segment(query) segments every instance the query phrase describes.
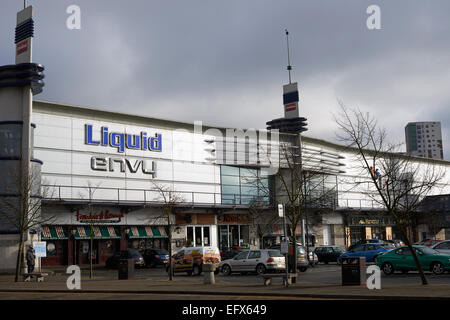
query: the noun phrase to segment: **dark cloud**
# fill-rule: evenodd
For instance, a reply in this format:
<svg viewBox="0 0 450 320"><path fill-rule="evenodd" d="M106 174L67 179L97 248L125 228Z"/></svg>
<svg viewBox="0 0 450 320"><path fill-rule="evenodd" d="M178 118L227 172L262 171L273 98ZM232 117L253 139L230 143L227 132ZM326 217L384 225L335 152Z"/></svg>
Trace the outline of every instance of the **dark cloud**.
<svg viewBox="0 0 450 320"><path fill-rule="evenodd" d="M337 110L337 100L373 113L387 129L394 141L404 141L404 126L411 121L437 120L442 122L445 157L450 160L449 115L450 96L448 88L450 69L449 1L378 0L314 1L230 0L226 1L194 0L150 1L30 0L36 11L36 29L34 60L46 66L46 88L38 99L191 122L201 120L208 124L239 127L264 127L266 121L282 115L282 85L288 81L284 27L290 31L293 78L300 86L302 114L310 120L308 135L333 140L335 127L331 114ZM13 36L16 14L23 1L2 1L0 5L0 65L13 62ZM66 8L72 4L80 5L82 12L82 30L71 31L66 28ZM366 28L367 6L377 3L381 8L382 30L370 31Z"/></svg>

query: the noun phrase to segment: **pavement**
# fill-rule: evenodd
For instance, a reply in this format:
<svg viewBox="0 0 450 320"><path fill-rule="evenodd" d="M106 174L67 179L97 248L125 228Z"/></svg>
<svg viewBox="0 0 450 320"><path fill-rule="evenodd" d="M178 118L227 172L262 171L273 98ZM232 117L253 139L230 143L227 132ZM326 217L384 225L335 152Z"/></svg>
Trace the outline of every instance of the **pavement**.
<svg viewBox="0 0 450 320"><path fill-rule="evenodd" d="M162 278L138 278L126 280L118 280L117 271L106 272L99 269L94 270L94 277L90 279L88 270L82 267L81 290L69 290L66 283L68 276L63 268L52 268L52 270L41 270L51 274L42 282L14 282L14 275L0 275L0 293L18 293L31 292L77 294L84 293L88 294L99 293L110 294L115 293L119 294L150 295L163 295L190 294L210 296L218 296L222 298L244 296L250 299L258 299L258 297L268 297L342 299L377 299L402 300L406 299L433 300L450 300L450 284L435 284L423 285L419 284L385 285L379 290L370 290L365 286L345 286L320 282L303 281L301 272L296 283L286 287L282 285L281 278L274 278L270 286L264 286L263 279L249 283L244 281L233 282L227 281L227 278L218 276L215 284L203 284L203 275L188 277L175 276L172 281Z"/></svg>

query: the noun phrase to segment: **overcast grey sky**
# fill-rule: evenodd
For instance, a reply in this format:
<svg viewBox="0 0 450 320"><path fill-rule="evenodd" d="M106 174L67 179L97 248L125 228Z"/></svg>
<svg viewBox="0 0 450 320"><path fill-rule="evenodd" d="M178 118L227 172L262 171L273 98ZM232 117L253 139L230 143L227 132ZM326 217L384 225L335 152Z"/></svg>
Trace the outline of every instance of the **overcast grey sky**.
<svg viewBox="0 0 450 320"><path fill-rule="evenodd" d="M288 83L285 28L289 28L293 81L299 82L301 115L308 118L309 128L305 135L334 141L336 128L331 115L338 110L337 98L349 106L372 112L387 129L393 142L404 141L404 127L410 121L442 121L444 156L450 161L450 28L450 1L446 0L320 0L228 0L224 1L210 0L28 0L35 8L34 61L46 66L46 88L36 99L190 122L200 120L207 124L231 127L264 128L266 121L283 116L282 85ZM23 0L1 0L0 5L0 65L14 63L14 32L16 12L23 7ZM66 8L73 3L81 7L81 30L68 30ZM381 30L368 30L366 8L373 3L381 7Z"/></svg>

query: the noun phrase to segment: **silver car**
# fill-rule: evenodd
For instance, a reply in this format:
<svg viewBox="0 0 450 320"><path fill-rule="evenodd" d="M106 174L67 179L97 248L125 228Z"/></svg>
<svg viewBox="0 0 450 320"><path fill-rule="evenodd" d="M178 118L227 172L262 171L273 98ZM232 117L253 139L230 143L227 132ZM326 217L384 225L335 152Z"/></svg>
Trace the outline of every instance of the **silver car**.
<svg viewBox="0 0 450 320"><path fill-rule="evenodd" d="M258 274L263 274L269 271L285 271L285 259L279 250L269 249L260 249L258 250L253 250L243 251L233 258L220 262L219 269L224 275L229 275L234 272L242 272L240 273L255 272Z"/></svg>
<svg viewBox="0 0 450 320"><path fill-rule="evenodd" d="M450 240L446 240L446 241L439 242L430 247L440 253L449 254L450 254Z"/></svg>

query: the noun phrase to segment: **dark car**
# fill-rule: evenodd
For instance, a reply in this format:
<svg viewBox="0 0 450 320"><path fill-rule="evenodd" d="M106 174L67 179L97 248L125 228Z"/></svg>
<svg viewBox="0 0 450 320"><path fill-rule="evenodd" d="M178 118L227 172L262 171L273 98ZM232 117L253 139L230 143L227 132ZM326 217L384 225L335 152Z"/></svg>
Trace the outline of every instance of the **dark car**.
<svg viewBox="0 0 450 320"><path fill-rule="evenodd" d="M116 252L114 255L107 259L106 264L106 268L117 268L119 263L119 260L125 257L128 259L134 259L135 267L145 267L145 261L143 257L139 252L138 250L132 249L127 249L129 250Z"/></svg>
<svg viewBox="0 0 450 320"><path fill-rule="evenodd" d="M339 257L344 251L341 247L337 246L333 246L329 245L331 246L320 246L316 248L315 248L314 252L318 257L319 262L323 262L323 263L327 264L330 262L337 262Z"/></svg>
<svg viewBox="0 0 450 320"><path fill-rule="evenodd" d="M169 261L169 253L167 250L163 249L146 249L142 254L144 258L146 266L152 268L158 265L162 265L165 266Z"/></svg>

